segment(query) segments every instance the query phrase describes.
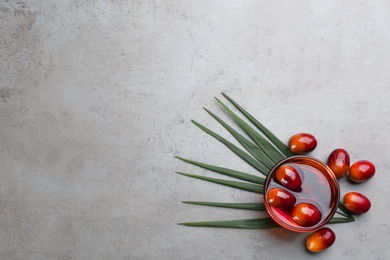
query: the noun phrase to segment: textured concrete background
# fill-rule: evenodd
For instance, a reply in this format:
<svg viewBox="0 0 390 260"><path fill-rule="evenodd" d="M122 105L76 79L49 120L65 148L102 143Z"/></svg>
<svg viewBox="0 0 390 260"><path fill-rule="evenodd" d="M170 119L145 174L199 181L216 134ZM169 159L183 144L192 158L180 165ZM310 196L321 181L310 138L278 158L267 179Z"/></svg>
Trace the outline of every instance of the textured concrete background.
<svg viewBox="0 0 390 260"><path fill-rule="evenodd" d="M286 142L291 134L304 131L312 133L319 139L319 146L312 155L324 160L333 148L342 147L350 152L351 160L368 159L377 165L377 176L365 184L353 185L346 180L340 181L342 195L351 189L362 192L372 199L372 210L353 223L332 225L337 237L334 247L314 257L321 259L388 259L390 227L389 123L390 101L390 4L386 1L146 1L73 0L53 1L1 0L0 5L0 175L0 259L305 259L313 258L304 248L305 234L296 234L279 229L267 230L232 230L182 227L175 223L186 221L213 220L257 217L257 213L237 210L213 209L182 204L181 200L205 200L235 202L262 201L260 196L176 175L175 170L216 176L174 159L177 155L255 173L225 147L196 128L189 120L193 118L229 138L225 131L201 109L205 106L226 119L213 98L225 92L235 99Z"/></svg>

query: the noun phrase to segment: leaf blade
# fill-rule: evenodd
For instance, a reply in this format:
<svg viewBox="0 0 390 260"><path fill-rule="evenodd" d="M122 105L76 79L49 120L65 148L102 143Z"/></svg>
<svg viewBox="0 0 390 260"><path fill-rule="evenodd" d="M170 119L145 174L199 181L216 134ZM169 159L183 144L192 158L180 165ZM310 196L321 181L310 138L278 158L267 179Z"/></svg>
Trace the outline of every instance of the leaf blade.
<svg viewBox="0 0 390 260"><path fill-rule="evenodd" d="M347 218L333 217L329 222L329 224L333 224L342 223L352 222L356 220L354 219Z"/></svg>
<svg viewBox="0 0 390 260"><path fill-rule="evenodd" d="M271 218L260 218L256 219L248 219L236 220L214 221L191 222L177 223L180 225L198 227L205 227L222 228L226 228L249 229L264 229L281 227ZM338 218L330 220L329 224L345 223L354 221L347 219Z"/></svg>
<svg viewBox="0 0 390 260"><path fill-rule="evenodd" d="M221 94L228 100L250 121L273 143L286 157L289 157L294 155L285 144L261 123L254 117L231 98L227 95L224 93Z"/></svg>
<svg viewBox="0 0 390 260"><path fill-rule="evenodd" d="M256 159L267 168L268 172L275 164L275 162L262 150L257 146L240 134L231 127L221 119L209 110L205 109L207 113L208 113L227 130L244 148Z"/></svg>
<svg viewBox="0 0 390 260"><path fill-rule="evenodd" d="M238 209L249 210L253 210L262 211L266 210L264 203L229 203L213 202L193 201L183 201L183 203L197 205L208 206L225 208Z"/></svg>
<svg viewBox="0 0 390 260"><path fill-rule="evenodd" d="M268 173L268 169L262 164L238 147L227 140L221 136L212 131L194 120L192 120L193 123L205 132L213 137L222 143L238 156L250 165L261 173L266 176Z"/></svg>
<svg viewBox="0 0 390 260"><path fill-rule="evenodd" d="M248 124L238 116L220 100L217 98L215 98L220 105L225 111L236 123L256 144L263 152L266 156L272 160L274 164L286 158L278 149L262 136L256 131Z"/></svg>
<svg viewBox="0 0 390 260"><path fill-rule="evenodd" d="M254 183L259 184L264 184L265 180L264 178L254 175L234 170L222 167L212 165L199 162L176 156L175 158L179 159L183 161L211 171L235 178Z"/></svg>
<svg viewBox="0 0 390 260"><path fill-rule="evenodd" d="M256 184L248 183L233 181L226 180L198 175L190 174L181 172L177 172L177 173L185 176L194 178L207 181L210 182L219 184L233 188L234 188L255 193L262 194L263 190L263 186L261 185Z"/></svg>
<svg viewBox="0 0 390 260"><path fill-rule="evenodd" d="M191 222L179 223L179 225L189 226L204 227L230 228L251 229L264 229L280 227L279 225L270 218L259 218L255 219L248 219L238 220L216 221L195 222Z"/></svg>

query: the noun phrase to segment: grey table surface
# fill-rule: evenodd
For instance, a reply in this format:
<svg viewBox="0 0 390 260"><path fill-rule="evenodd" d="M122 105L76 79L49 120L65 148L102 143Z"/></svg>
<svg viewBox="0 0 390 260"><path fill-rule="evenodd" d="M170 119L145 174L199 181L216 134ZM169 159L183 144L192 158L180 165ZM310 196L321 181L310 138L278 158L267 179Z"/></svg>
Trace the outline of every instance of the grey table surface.
<svg viewBox="0 0 390 260"><path fill-rule="evenodd" d="M116 1L100 0L78 1L18 1L6 0L0 2L0 231L0 259L312 259L389 259L390 212L389 187L390 37L390 3L386 1L160 1ZM373 202L369 213L356 217L356 222L331 226L337 236L335 244L329 249L314 256L305 250L304 243L307 234L297 234L280 229L252 230L197 228L178 226L177 222L258 217L258 213L238 210L218 209L182 204L181 200L206 200L232 202L261 201L261 196L180 176L176 170L215 176L175 159L177 155L253 173L256 172L219 143L198 129L190 120L195 119L223 136L230 136L201 108L205 107L228 120L213 97L223 98L221 92L227 93L259 119L284 141L297 132L309 132L315 135L320 143L312 155L324 161L333 149L341 147L349 151L352 161L363 159L372 160L377 168L376 176L365 184L353 185L345 179L340 181L341 193L353 190L366 194Z"/></svg>

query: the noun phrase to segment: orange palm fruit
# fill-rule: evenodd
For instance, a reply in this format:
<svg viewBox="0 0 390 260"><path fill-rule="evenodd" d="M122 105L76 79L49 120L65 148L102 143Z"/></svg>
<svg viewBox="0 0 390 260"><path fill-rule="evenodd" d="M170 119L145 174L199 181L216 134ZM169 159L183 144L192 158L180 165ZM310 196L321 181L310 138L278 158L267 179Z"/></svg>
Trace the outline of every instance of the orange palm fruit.
<svg viewBox="0 0 390 260"><path fill-rule="evenodd" d="M353 181L359 183L364 182L370 179L374 176L375 172L375 168L374 164L369 161L365 160L360 160L362 161L358 161L351 165L351 166L349 170L349 178Z"/></svg>
<svg viewBox="0 0 390 260"><path fill-rule="evenodd" d="M288 189L292 191L300 191L302 182L300 176L298 172L295 168L291 166L286 165L280 167L276 170L275 177L277 182L282 185Z"/></svg>
<svg viewBox="0 0 390 260"><path fill-rule="evenodd" d="M314 252L320 252L332 246L335 241L336 237L335 234L330 228L324 227L312 233L306 240L306 245L309 251Z"/></svg>
<svg viewBox="0 0 390 260"><path fill-rule="evenodd" d="M347 174L350 164L350 158L348 153L345 149L338 148L331 152L331 153L328 158L327 163L327 164L331 170L332 170L338 180L343 177Z"/></svg>
<svg viewBox="0 0 390 260"><path fill-rule="evenodd" d="M291 213L291 216L295 223L296 223L301 226L306 227L310 227L316 225L321 219L321 213L316 206L313 205L308 203L301 203L296 205L293 209Z"/></svg>
<svg viewBox="0 0 390 260"><path fill-rule="evenodd" d="M271 188L267 193L267 197L269 205L273 207L279 208L286 209L292 208L295 204L296 203L296 199L294 195L290 192L284 189L280 188Z"/></svg>
<svg viewBox="0 0 390 260"><path fill-rule="evenodd" d="M289 142L289 148L292 153L297 154L302 154L307 153L312 151L316 148L317 144L317 140L316 139L313 135L306 133L300 133L294 135L290 137Z"/></svg>

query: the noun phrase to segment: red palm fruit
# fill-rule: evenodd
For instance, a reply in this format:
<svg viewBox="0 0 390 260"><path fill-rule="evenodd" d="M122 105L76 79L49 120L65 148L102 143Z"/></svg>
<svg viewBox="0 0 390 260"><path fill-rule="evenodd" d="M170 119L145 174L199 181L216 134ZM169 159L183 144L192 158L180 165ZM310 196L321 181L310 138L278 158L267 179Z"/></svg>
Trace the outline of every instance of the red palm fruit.
<svg viewBox="0 0 390 260"><path fill-rule="evenodd" d="M300 133L294 135L290 137L289 142L289 148L292 153L297 154L302 154L310 152L314 150L315 149L317 145L317 141L313 135L306 133Z"/></svg>
<svg viewBox="0 0 390 260"><path fill-rule="evenodd" d="M375 172L375 168L374 164L369 161L365 160L360 160L362 161L358 161L351 165L350 169L349 170L349 177L352 181L360 183L368 180L374 176Z"/></svg>
<svg viewBox="0 0 390 260"><path fill-rule="evenodd" d="M338 148L331 152L329 156L327 161L327 165L328 165L335 175L337 179L339 179L343 177L347 174L350 164L350 158L348 153L345 149Z"/></svg>
<svg viewBox="0 0 390 260"><path fill-rule="evenodd" d="M295 204L296 203L296 199L294 195L290 192L284 189L280 188L271 188L267 193L267 199L270 206L283 209L287 209L292 208Z"/></svg>
<svg viewBox="0 0 390 260"><path fill-rule="evenodd" d="M300 203L295 206L292 211L291 215L294 222L301 226L306 227L310 227L316 225L321 219L321 213L316 206L313 205L308 203Z"/></svg>
<svg viewBox="0 0 390 260"><path fill-rule="evenodd" d="M367 197L360 193L356 192L348 192L344 197L343 201L343 205L350 211L357 214L361 214L365 213L369 210L371 206L371 202L370 201Z"/></svg>
<svg viewBox="0 0 390 260"><path fill-rule="evenodd" d="M309 251L314 252L320 252L332 246L335 241L336 237L335 234L330 228L324 227L314 232L308 237L306 241L306 245Z"/></svg>
<svg viewBox="0 0 390 260"><path fill-rule="evenodd" d="M300 176L298 172L295 168L291 166L286 165L278 168L276 171L275 177L277 182L282 185L288 189L292 191L300 191L302 182Z"/></svg>

